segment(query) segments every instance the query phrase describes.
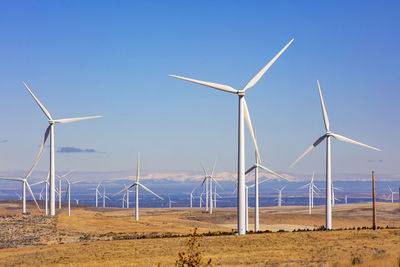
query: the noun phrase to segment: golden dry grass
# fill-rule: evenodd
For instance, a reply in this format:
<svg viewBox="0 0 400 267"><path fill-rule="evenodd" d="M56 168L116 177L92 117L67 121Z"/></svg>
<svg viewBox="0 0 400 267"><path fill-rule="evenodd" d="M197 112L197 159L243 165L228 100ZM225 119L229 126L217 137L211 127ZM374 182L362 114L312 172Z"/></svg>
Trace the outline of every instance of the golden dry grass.
<svg viewBox="0 0 400 267"><path fill-rule="evenodd" d="M397 259L400 255L400 230L382 230L376 231L368 230L352 231L314 232L294 232L257 234L242 236L215 236L202 238L203 249L205 258L212 258L214 264L222 266L279 266L290 265L321 266L325 263L330 263L329 266L350 266L354 260L363 262L365 266L395 266ZM24 265L43 266L55 264L77 266L156 266L159 262L166 266L173 266L178 252L183 250L186 238L161 238L159 239L145 239L110 241L30 247L7 249L2 250L0 254L0 266Z"/></svg>
<svg viewBox="0 0 400 267"><path fill-rule="evenodd" d="M91 266L155 266L159 263L166 266L172 266L177 258L177 253L184 250L186 237L121 240L112 240L113 237L134 234L186 234L196 226L200 233L219 231L231 231L232 227L236 227L236 210L232 208L218 208L212 216L197 209L191 210L187 208L140 209L140 222L133 221L133 210L110 208L74 207L71 217L66 216L66 209L59 212L56 219L57 231L63 235L62 244L55 242L49 242L50 245L0 249L0 266L25 265L41 266L52 265ZM400 230L392 229L382 229L377 231L367 230L355 230L320 232L292 232L253 234L242 236L208 236L202 238L204 254L205 258L212 258L215 265L228 266L350 266L354 263L361 263L357 266L399 266L400 250ZM306 207L270 207L261 209L260 220L264 229L279 229L287 225L300 228L324 225L324 207L318 207L313 210L313 215L308 215ZM339 205L334 208L333 225L337 228L371 226L371 210L370 203L363 204ZM400 227L400 210L398 204L378 203L378 225ZM94 236L106 235L114 232L106 241L83 242L79 237L86 234ZM0 214L4 215L11 210L0 204ZM249 219L252 224L252 212Z"/></svg>

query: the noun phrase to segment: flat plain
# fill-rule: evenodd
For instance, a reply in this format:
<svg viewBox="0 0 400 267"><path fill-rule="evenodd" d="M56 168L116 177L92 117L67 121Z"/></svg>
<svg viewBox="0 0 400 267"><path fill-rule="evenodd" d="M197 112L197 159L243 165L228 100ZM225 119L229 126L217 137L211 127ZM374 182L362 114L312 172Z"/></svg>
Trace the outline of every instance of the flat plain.
<svg viewBox="0 0 400 267"><path fill-rule="evenodd" d="M378 226L383 228L376 231L361 228L371 226L371 203L340 205L335 206L333 212L333 231L311 231L324 225L324 206L319 206L313 209L313 214L309 216L307 207L296 206L282 207L262 207L260 215L261 230L268 232L238 236L233 234L236 224L236 208L219 208L211 215L198 208L141 208L139 223L134 220L134 209L108 208L98 208L72 205L71 217L66 216L66 208L61 209L53 219L41 215L29 202L28 207L29 215L20 215L21 205L19 201L2 201L0 205L0 222L1 226L0 241L0 266L29 265L37 266L56 265L85 266L158 266L173 266L178 253L186 250L185 244L188 238L186 235L196 227L200 233L206 234L200 240L202 244L201 248L206 259L211 258L214 266L353 266L400 266L400 209L398 203L378 203L377 210ZM252 231L253 214L250 208L249 227ZM292 232L296 229L304 230Z"/></svg>

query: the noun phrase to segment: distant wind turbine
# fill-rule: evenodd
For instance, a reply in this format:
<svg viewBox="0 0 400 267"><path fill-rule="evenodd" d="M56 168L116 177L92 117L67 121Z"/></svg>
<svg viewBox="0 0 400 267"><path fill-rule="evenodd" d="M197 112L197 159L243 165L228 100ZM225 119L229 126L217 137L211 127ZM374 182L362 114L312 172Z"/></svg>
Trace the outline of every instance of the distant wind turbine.
<svg viewBox="0 0 400 267"><path fill-rule="evenodd" d="M286 186L284 186L280 189L275 189L278 193L278 205L279 207L282 206L282 192Z"/></svg>
<svg viewBox="0 0 400 267"><path fill-rule="evenodd" d="M318 187L315 186L314 181L314 171L310 182L310 183L307 184L299 188L308 188L309 200L309 214L313 213L312 212L312 208L314 207L313 202L314 204L313 198L314 200L314 193L318 195L318 194L315 190L315 189L319 190Z"/></svg>
<svg viewBox="0 0 400 267"><path fill-rule="evenodd" d="M286 178L280 175L268 168L262 165L261 164L261 160L256 151L255 156L255 162L253 166L248 169L245 173L246 176L249 173L254 170L255 172L255 181L253 186L255 187L255 215L254 220L255 228L255 232L259 232L259 172L258 168L266 172L274 175L285 180L287 180Z"/></svg>
<svg viewBox="0 0 400 267"><path fill-rule="evenodd" d="M264 67L247 83L243 89L239 90L233 88L229 86L225 85L197 80L174 75L168 75L171 77L214 88L226 92L232 93L238 95L239 104L238 125L238 169L237 180L238 192L237 190L238 207L237 226L238 234L242 235L246 234L245 225L245 217L246 219L245 210L245 165L244 142L244 120L246 120L248 128L254 144L257 155L258 153L258 149L256 144L253 130L247 105L244 97L247 90L255 85L277 59L288 47L292 43L294 39L292 39L268 64Z"/></svg>
<svg viewBox="0 0 400 267"><path fill-rule="evenodd" d="M169 208L172 208L172 203L178 203L176 202L171 200L169 195L168 194L169 204Z"/></svg>
<svg viewBox="0 0 400 267"><path fill-rule="evenodd" d="M70 216L70 202L71 198L70 200L71 189L71 185L74 184L81 182L82 182L82 180L78 181L71 182L65 175L59 178L64 178L67 183L67 189L66 194L68 197L68 216Z"/></svg>
<svg viewBox="0 0 400 267"><path fill-rule="evenodd" d="M140 176L140 153L138 153L137 156L137 166L136 181L130 185L126 187L117 193L113 195L113 197L125 191L127 191L131 188L136 186L136 201L135 216L135 220L138 221L139 219L139 187L141 187L155 196L160 199L163 200L163 198L156 194L148 188L139 182ZM128 195L130 194L127 194L127 198L129 198ZM130 202L127 202L127 206L128 204Z"/></svg>
<svg viewBox="0 0 400 267"><path fill-rule="evenodd" d="M54 141L54 125L57 123L66 123L89 119L100 118L101 116L82 117L78 118L72 118L53 120L50 114L47 110L23 81L23 84L29 92L45 115L48 119L49 125L46 130L37 156L34 164L30 172L35 168L41 156L47 138L50 133L50 215L55 217L55 161L54 154L55 156L54 149L55 146ZM58 191L61 192L61 189Z"/></svg>
<svg viewBox="0 0 400 267"><path fill-rule="evenodd" d="M214 181L220 188L222 188L214 177L214 172L216 164L216 160L215 160L211 174L209 175L202 164L201 165L204 172L204 178L202 183L201 185L202 187L205 182L206 184L206 206L208 205L209 209L208 210L210 214L212 214L213 208L213 194L212 185ZM208 188L207 185L207 181L208 183Z"/></svg>
<svg viewBox="0 0 400 267"><path fill-rule="evenodd" d="M391 195L391 202L394 203L394 195L396 194L400 194L397 192L392 191L391 187L388 185L387 184L389 191L390 189Z"/></svg>
<svg viewBox="0 0 400 267"><path fill-rule="evenodd" d="M326 131L325 134L318 138L295 162L291 164L289 168L293 167L294 165L319 144L326 138L326 229L332 229L332 209L331 204L332 204L331 200L332 194L331 196L332 191L331 186L331 160L330 141L332 137L340 141L346 142L365 147L371 149L375 150L380 151L379 149L353 140L343 136L334 133L330 131L328 116L325 107L320 87L318 80L317 82L320 99L323 117Z"/></svg>
<svg viewBox="0 0 400 267"><path fill-rule="evenodd" d="M26 212L26 188L28 188L28 190L30 193L40 212L41 210L37 202L29 184L27 178L18 178L0 177L1 180L4 180L17 181L22 183L22 213L25 214Z"/></svg>
<svg viewBox="0 0 400 267"><path fill-rule="evenodd" d="M333 181L332 184L332 207L336 206L335 205L335 201L339 199L335 198L335 190L338 190L343 191L343 189L336 187L333 186Z"/></svg>

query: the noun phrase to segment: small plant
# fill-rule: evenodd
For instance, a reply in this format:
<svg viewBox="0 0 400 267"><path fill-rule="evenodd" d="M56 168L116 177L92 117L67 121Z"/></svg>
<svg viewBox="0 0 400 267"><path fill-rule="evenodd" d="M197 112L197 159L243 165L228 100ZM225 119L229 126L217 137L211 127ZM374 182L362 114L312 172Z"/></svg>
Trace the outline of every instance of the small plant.
<svg viewBox="0 0 400 267"><path fill-rule="evenodd" d="M363 263L363 261L361 257L356 256L352 258L352 265L354 265Z"/></svg>
<svg viewBox="0 0 400 267"><path fill-rule="evenodd" d="M200 248L201 246L200 237L201 237L197 232L197 228L195 228L193 232L189 234L189 238L186 244L187 250L186 252L182 252L178 253L178 258L175 263L175 266L180 267L192 267L209 266L213 266L211 263L211 259L207 260L206 262L203 258L202 252Z"/></svg>

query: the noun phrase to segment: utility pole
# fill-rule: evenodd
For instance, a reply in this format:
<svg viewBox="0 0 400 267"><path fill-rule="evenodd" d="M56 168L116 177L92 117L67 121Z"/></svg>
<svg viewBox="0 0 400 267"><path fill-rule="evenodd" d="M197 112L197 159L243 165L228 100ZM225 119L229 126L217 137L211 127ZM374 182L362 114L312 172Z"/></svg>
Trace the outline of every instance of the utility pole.
<svg viewBox="0 0 400 267"><path fill-rule="evenodd" d="M375 230L376 230L376 206L375 189L375 173L376 172L372 171L372 187L373 203L373 222L372 229Z"/></svg>

